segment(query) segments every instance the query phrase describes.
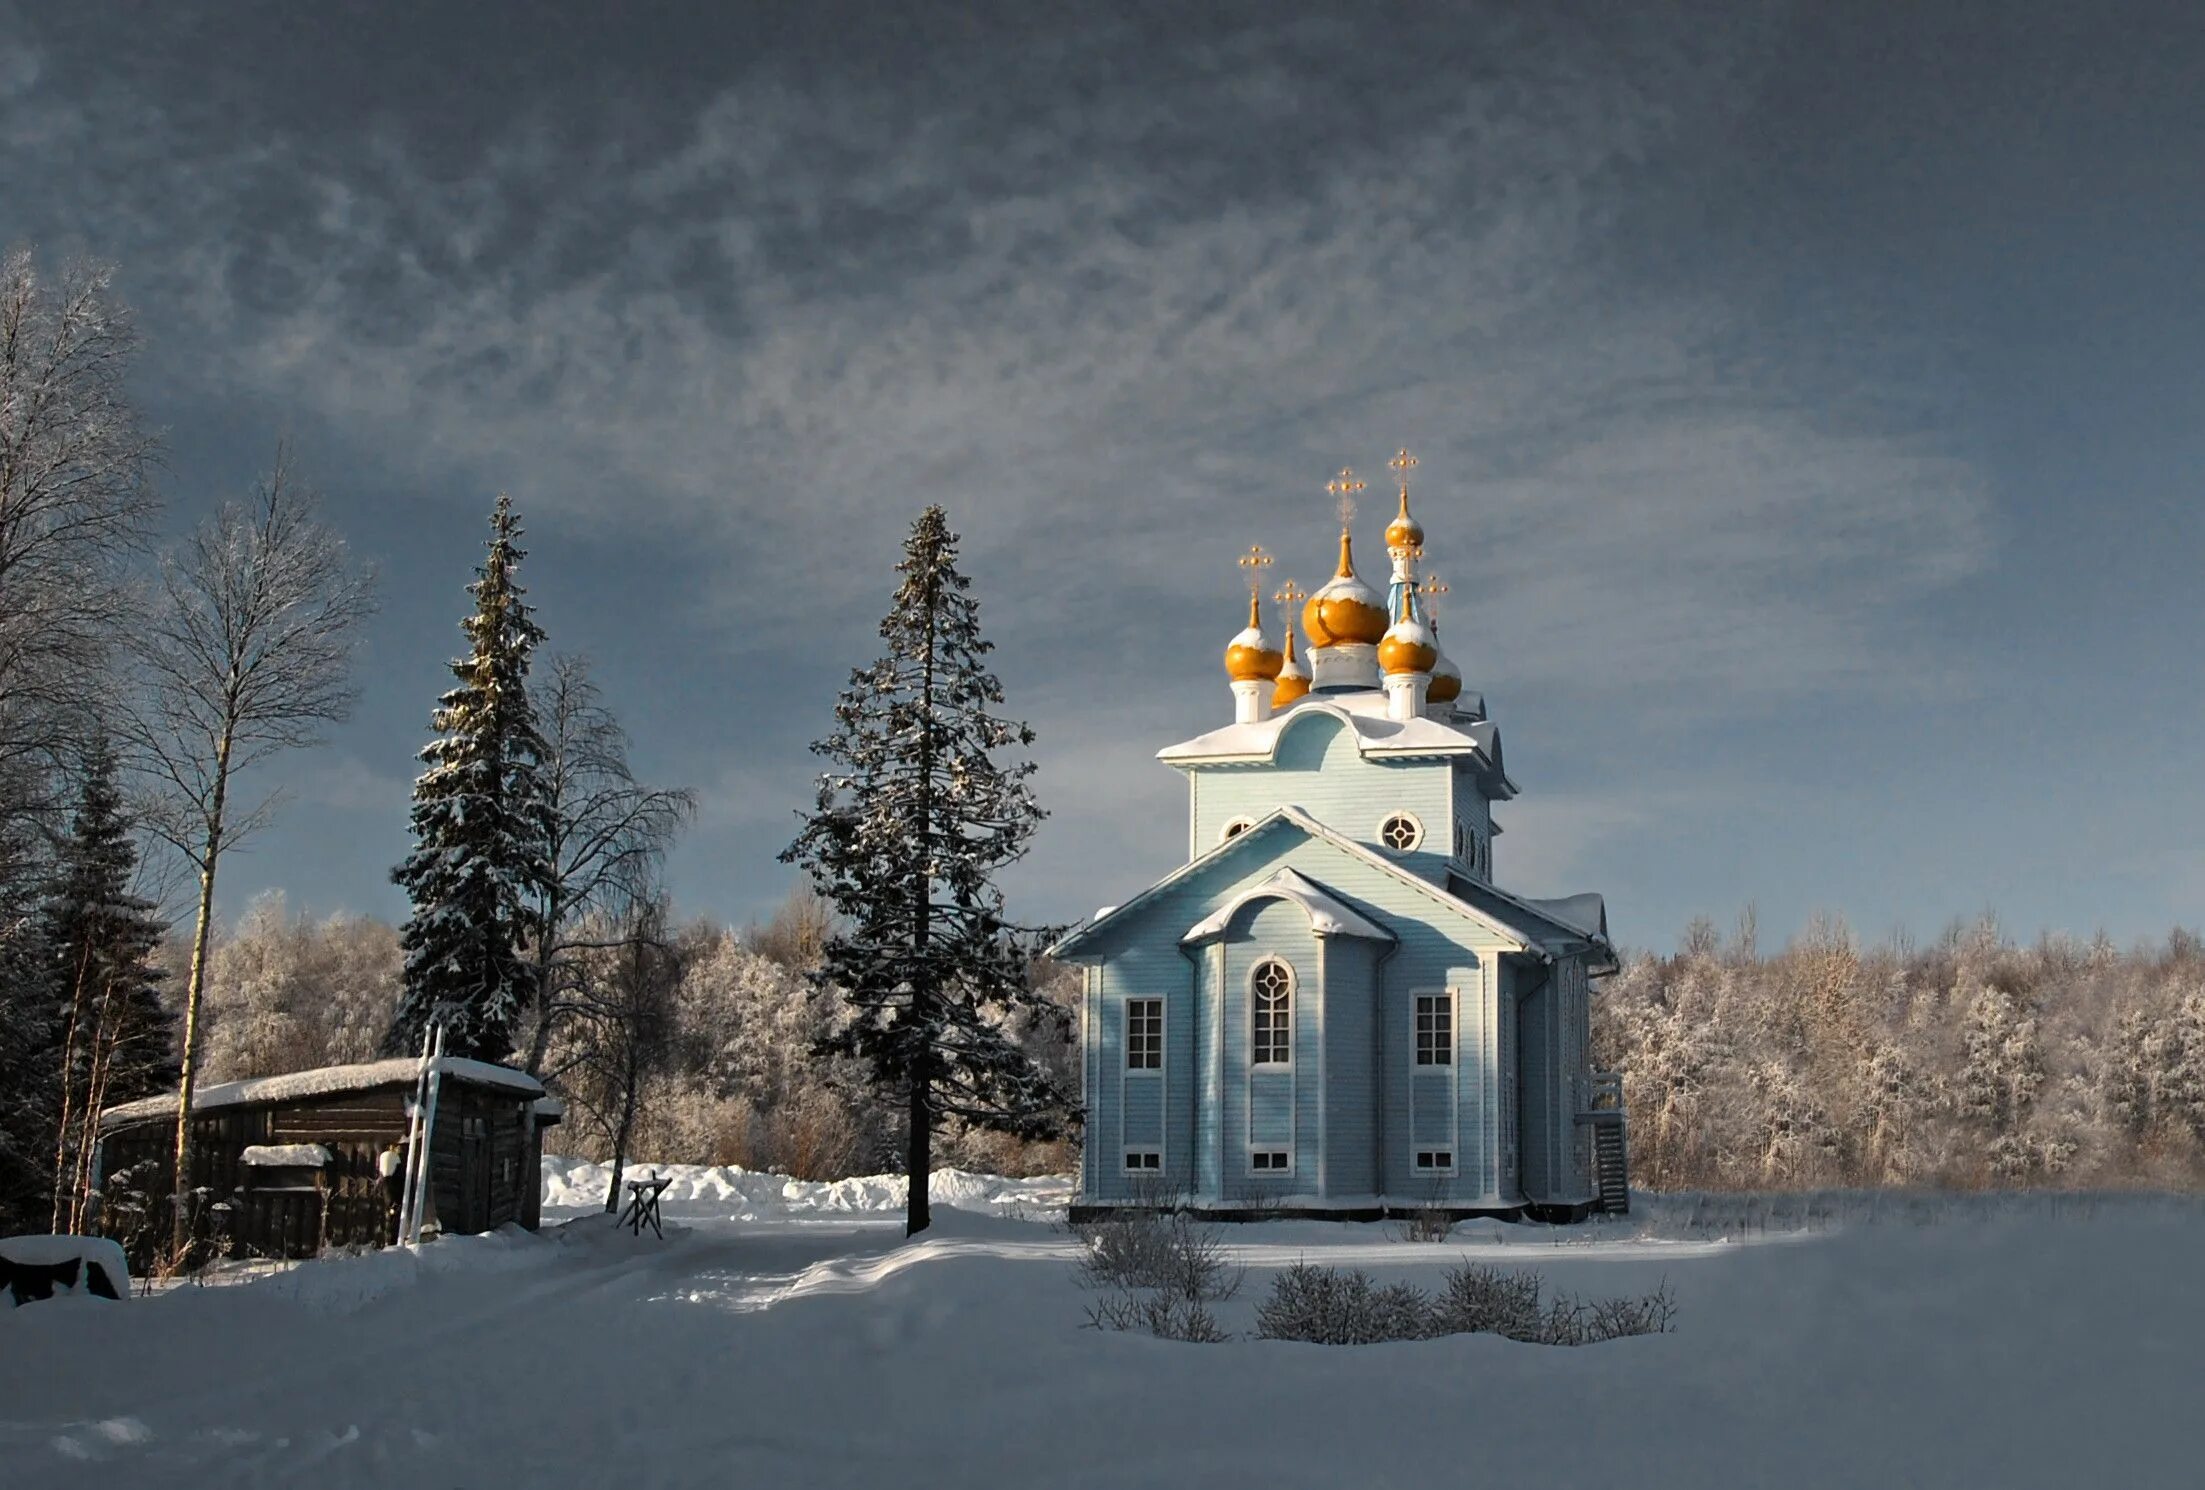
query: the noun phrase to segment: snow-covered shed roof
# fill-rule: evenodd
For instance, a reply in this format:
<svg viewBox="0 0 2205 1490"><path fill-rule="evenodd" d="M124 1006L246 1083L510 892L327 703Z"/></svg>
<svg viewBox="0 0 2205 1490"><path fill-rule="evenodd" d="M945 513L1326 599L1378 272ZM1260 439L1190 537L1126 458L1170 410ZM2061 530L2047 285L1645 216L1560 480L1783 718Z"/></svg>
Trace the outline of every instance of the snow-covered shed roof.
<svg viewBox="0 0 2205 1490"><path fill-rule="evenodd" d="M1249 901L1262 898L1282 898L1299 905L1309 919L1313 933L1320 937L1343 935L1390 942L1396 938L1330 894L1325 888L1290 868L1282 868L1269 879L1243 892L1189 929L1181 937L1182 944L1202 942L1223 935L1233 916Z"/></svg>
<svg viewBox="0 0 2205 1490"><path fill-rule="evenodd" d="M1178 768L1218 764L1267 764L1275 761L1279 741L1291 724L1315 714L1328 714L1345 722L1361 756L1378 758L1469 757L1483 766L1488 795L1503 801L1516 795L1516 787L1506 776L1497 728L1487 719L1458 717L1453 723L1422 716L1402 722L1388 717L1385 694L1376 690L1311 695L1267 720L1227 725L1160 750L1156 758Z"/></svg>
<svg viewBox="0 0 2205 1490"><path fill-rule="evenodd" d="M423 1067L418 1057L399 1057L372 1062L331 1066L292 1073L200 1086L193 1094L192 1111L203 1112L242 1106L279 1103L415 1083ZM533 1099L545 1096L545 1089L536 1078L516 1069L466 1058L447 1056L435 1063L444 1077ZM170 1093L108 1108L101 1115L102 1128L174 1115L178 1096Z"/></svg>

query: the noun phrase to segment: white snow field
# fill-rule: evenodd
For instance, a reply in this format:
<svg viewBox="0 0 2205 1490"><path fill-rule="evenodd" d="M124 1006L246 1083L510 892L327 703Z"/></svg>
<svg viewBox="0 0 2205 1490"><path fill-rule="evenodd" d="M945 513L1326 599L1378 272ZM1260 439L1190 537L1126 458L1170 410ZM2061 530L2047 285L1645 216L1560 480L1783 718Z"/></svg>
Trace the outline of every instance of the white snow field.
<svg viewBox="0 0 2205 1490"><path fill-rule="evenodd" d="M305 1264L233 1287L182 1288L125 1305L37 1304L0 1315L0 1485L31 1487L712 1487L1465 1486L1531 1483L1680 1487L1999 1487L2204 1483L2205 1203L2156 1199L1842 1200L1821 1205L1654 1198L1628 1224L1554 1230L1476 1223L1443 1244L1408 1244L1384 1227L1278 1222L1228 1231L1250 1277L1224 1322L1243 1334L1272 1272L1300 1257L1433 1284L1463 1257L1539 1267L1551 1286L1589 1294L1646 1291L1667 1278L1681 1306L1676 1333L1565 1350L1476 1335L1397 1345L1333 1347L1241 1340L1205 1347L1085 1329L1069 1238L1051 1222L1065 1183L937 1174L935 1230L905 1244L894 1178L811 1185L737 1171L676 1168L665 1241L628 1235L595 1209L602 1169L548 1160L546 1228Z"/></svg>

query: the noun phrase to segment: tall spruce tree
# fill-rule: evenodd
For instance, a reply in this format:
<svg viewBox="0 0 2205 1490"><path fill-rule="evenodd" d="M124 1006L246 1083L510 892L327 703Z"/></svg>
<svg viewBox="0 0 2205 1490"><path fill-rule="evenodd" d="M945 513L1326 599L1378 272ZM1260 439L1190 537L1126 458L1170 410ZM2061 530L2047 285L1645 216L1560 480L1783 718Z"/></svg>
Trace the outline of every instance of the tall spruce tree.
<svg viewBox="0 0 2205 1490"><path fill-rule="evenodd" d="M927 1227L932 1133L946 1118L1029 1138L1061 1132L1069 1105L1064 1094L1012 1036L1018 1024L1066 1029L1063 1011L1032 989L1027 973L1035 936L1006 922L996 873L1021 858L1043 815L1027 783L1031 761L998 762L996 754L1033 743L1031 728L991 713L1004 694L983 661L989 650L942 508L930 505L914 525L898 570L903 579L880 629L889 653L853 676L837 704L835 730L812 748L835 765L819 779L815 810L782 859L803 865L844 923L826 945L817 979L841 992L850 1015L828 1048L864 1059L876 1084L902 1096L908 1113L908 1235Z"/></svg>
<svg viewBox="0 0 2205 1490"><path fill-rule="evenodd" d="M172 1086L178 1074L175 1019L158 994L165 974L154 959L166 930L152 903L131 891L139 858L117 780L116 758L105 742L94 742L84 762L79 798L41 914L37 937L49 1010L47 1080L52 1086L52 1224L55 1230L76 1230L82 1222L102 1107L150 1095Z"/></svg>
<svg viewBox="0 0 2205 1490"><path fill-rule="evenodd" d="M12 1234L49 1223L55 1119L53 1097L53 1003L46 985L38 896L46 878L42 847L25 824L0 822L0 1234Z"/></svg>
<svg viewBox="0 0 2205 1490"><path fill-rule="evenodd" d="M516 1024L535 1003L535 967L523 950L537 933L532 908L547 873L550 810L540 771L544 750L526 687L531 655L543 638L515 580L522 530L509 497L498 497L487 556L469 589L477 608L463 623L471 651L451 664L459 685L443 695L431 723L437 735L420 753L428 768L416 781L411 825L416 846L392 877L410 896L413 910L403 932L405 990L385 1047L396 1055L415 1052L429 1023L445 1024L447 1052L496 1061L510 1054Z"/></svg>

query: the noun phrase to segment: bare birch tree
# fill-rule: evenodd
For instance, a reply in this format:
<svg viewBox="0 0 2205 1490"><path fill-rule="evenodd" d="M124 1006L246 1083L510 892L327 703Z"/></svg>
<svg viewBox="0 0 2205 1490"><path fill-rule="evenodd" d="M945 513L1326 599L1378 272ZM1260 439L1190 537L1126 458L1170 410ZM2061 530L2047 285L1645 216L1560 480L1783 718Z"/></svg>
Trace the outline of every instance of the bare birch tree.
<svg viewBox="0 0 2205 1490"><path fill-rule="evenodd" d="M163 561L161 600L137 645L147 684L141 764L155 782L155 803L145 822L198 872L198 895L184 1011L175 1166L175 1247L180 1256L187 1242L191 1099L198 1069L201 1010L218 865L224 851L266 824L276 802L272 796L242 810L231 800L235 778L276 753L317 743L323 726L347 718L354 695L349 665L359 626L374 611L373 574L353 560L341 538L317 521L318 497L291 472L288 450L279 444L274 467L248 502L228 502Z"/></svg>
<svg viewBox="0 0 2205 1490"><path fill-rule="evenodd" d="M646 1080L665 1071L674 1054L684 957L668 931L666 902L656 897L636 897L614 917L592 916L591 922L604 928L588 952L577 958L577 973L569 998L574 1027L569 1058L557 1073L563 1088L604 1133L612 1150L612 1171L604 1209L617 1212L620 1186Z"/></svg>
<svg viewBox="0 0 2205 1490"><path fill-rule="evenodd" d="M539 773L550 801L552 827L546 855L549 869L538 894L538 936L535 947L537 1001L526 1069L540 1074L557 1021L571 1010L575 985L576 928L586 916L644 894L679 828L695 809L695 794L684 788L652 788L637 782L629 763L627 733L602 698L585 656L565 654L556 657L536 694L535 712L546 748Z"/></svg>
<svg viewBox="0 0 2205 1490"><path fill-rule="evenodd" d="M124 385L139 342L129 314L111 295L111 270L97 265L73 266L52 282L41 276L27 248L0 257L0 829L36 810L59 812L50 787L89 735L109 654L134 606L127 565L141 547L157 504L150 478L158 440L141 427Z"/></svg>

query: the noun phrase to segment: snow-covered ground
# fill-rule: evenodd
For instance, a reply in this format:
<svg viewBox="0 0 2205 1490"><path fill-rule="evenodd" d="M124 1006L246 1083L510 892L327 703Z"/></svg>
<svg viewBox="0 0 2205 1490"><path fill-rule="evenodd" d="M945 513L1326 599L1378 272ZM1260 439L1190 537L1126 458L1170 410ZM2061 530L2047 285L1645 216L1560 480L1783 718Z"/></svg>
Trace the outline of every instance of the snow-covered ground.
<svg viewBox="0 0 2205 1490"><path fill-rule="evenodd" d="M1402 1242L1388 1228L1279 1222L1229 1231L1249 1282L1225 1322L1243 1331L1272 1272L1302 1257L1430 1283L1464 1256L1539 1267L1551 1286L1592 1294L1646 1291L1667 1278L1681 1304L1677 1333L1565 1350L1478 1336L1352 1349L1248 1341L1202 1347L1084 1330L1068 1238L1051 1223L1064 1183L938 1174L935 1230L904 1243L893 1178L814 1186L731 1170L677 1169L666 1241L628 1236L596 1210L601 1171L548 1162L546 1232L443 1240L416 1250L317 1261L242 1284L108 1304L70 1299L0 1314L0 1482L30 1486L1043 1486L1446 1486L1552 1480L1633 1486L2047 1486L2198 1483L2198 1342L2205 1337L2205 1203L2142 1200L1653 1200L1630 1223L1565 1230L1477 1224L1442 1245Z"/></svg>

